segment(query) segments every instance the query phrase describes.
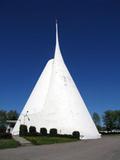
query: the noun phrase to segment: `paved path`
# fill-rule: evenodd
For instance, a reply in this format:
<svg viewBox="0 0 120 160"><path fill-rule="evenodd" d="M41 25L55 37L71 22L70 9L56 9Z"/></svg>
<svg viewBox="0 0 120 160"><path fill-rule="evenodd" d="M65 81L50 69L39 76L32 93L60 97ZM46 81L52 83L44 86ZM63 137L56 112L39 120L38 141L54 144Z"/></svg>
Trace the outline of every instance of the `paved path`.
<svg viewBox="0 0 120 160"><path fill-rule="evenodd" d="M14 139L19 142L22 146L27 146L32 145L30 141L27 140L22 137L17 136L13 136L13 140Z"/></svg>
<svg viewBox="0 0 120 160"><path fill-rule="evenodd" d="M41 146L36 146L20 147L16 149L12 149L0 150L0 160L120 160L120 136L107 136L103 138L98 140L91 140L75 142L62 144L45 145Z"/></svg>

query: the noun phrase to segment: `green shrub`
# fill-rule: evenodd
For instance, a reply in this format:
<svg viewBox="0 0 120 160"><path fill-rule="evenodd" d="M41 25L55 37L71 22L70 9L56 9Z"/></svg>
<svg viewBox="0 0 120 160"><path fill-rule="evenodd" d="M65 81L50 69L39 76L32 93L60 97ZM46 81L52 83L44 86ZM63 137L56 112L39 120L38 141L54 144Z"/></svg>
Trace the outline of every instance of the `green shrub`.
<svg viewBox="0 0 120 160"><path fill-rule="evenodd" d="M80 132L78 131L74 131L72 134L73 138L75 138L79 139L80 137Z"/></svg>
<svg viewBox="0 0 120 160"><path fill-rule="evenodd" d="M57 129L53 128L51 129L50 130L50 136L57 136Z"/></svg>
<svg viewBox="0 0 120 160"><path fill-rule="evenodd" d="M35 135L36 133L36 127L32 126L29 127L29 132L31 135Z"/></svg>
<svg viewBox="0 0 120 160"><path fill-rule="evenodd" d="M73 138L73 136L68 134L65 134L61 136L64 136L62 137Z"/></svg>
<svg viewBox="0 0 120 160"><path fill-rule="evenodd" d="M40 128L40 135L45 136L47 135L47 129L45 128Z"/></svg>
<svg viewBox="0 0 120 160"><path fill-rule="evenodd" d="M0 128L0 134L2 134L6 133L6 129L5 125L1 125Z"/></svg>
<svg viewBox="0 0 120 160"><path fill-rule="evenodd" d="M11 139L12 137L11 133L0 133L0 139Z"/></svg>
<svg viewBox="0 0 120 160"><path fill-rule="evenodd" d="M27 126L25 125L20 125L19 134L21 136L26 136L28 132L27 130Z"/></svg>

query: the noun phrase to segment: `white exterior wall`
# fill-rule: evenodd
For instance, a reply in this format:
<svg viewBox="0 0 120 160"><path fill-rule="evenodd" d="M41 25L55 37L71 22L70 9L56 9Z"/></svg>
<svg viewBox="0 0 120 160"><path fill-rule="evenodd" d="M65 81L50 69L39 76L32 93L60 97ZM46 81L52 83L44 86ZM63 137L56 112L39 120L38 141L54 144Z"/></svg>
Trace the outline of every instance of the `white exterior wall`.
<svg viewBox="0 0 120 160"><path fill-rule="evenodd" d="M100 134L99 134L93 121L81 96L64 62L60 51L58 39L58 33L56 28L56 43L55 56L53 60L49 61L39 79L30 97L23 110L15 127L13 131L13 134L18 134L19 130L19 125L21 124L25 124L29 127L30 126L35 126L38 132L40 131L40 128L45 127L48 131L52 128L56 128L58 131L58 133L65 134L70 134L74 131L79 131L81 135L84 135L83 139L93 139L100 138ZM27 112L28 117L23 115L26 115ZM29 116L30 122L28 119Z"/></svg>
<svg viewBox="0 0 120 160"><path fill-rule="evenodd" d="M44 69L33 90L29 98L22 111L14 128L12 132L13 135L18 135L19 133L19 128L20 124L24 124L30 126L31 124L36 125L37 122L34 124L33 123L35 117L36 121L38 119L35 115L41 111L44 106L45 100L46 100L46 96L48 91L50 80L52 68L53 63L53 59L52 59L50 60L49 60ZM32 117L34 117L33 120L32 121ZM29 118L30 120L30 121L28 120Z"/></svg>

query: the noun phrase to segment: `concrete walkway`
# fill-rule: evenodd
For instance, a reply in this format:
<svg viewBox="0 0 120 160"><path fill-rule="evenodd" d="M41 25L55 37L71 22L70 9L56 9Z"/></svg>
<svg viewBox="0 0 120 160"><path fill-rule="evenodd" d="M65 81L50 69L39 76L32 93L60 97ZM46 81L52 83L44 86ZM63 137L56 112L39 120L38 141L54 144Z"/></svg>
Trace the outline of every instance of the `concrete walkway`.
<svg viewBox="0 0 120 160"><path fill-rule="evenodd" d="M90 140L74 142L70 143L58 144L49 145L33 146L19 147L15 149L10 149L0 150L0 160L120 160L120 136L106 136L101 139L95 140Z"/></svg>
<svg viewBox="0 0 120 160"><path fill-rule="evenodd" d="M32 143L24 138L16 135L17 136L13 136L13 139L17 141L23 146L28 146L32 145Z"/></svg>

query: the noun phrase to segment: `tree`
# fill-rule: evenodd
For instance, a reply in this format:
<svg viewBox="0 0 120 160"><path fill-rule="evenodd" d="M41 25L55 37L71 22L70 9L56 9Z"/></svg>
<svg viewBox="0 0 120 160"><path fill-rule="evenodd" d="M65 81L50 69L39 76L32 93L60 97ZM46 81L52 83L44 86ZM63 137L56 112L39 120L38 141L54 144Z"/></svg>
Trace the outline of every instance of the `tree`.
<svg viewBox="0 0 120 160"><path fill-rule="evenodd" d="M7 112L7 120L17 120L18 119L18 115L20 115L16 112L18 111L13 110L9 110L11 111Z"/></svg>
<svg viewBox="0 0 120 160"><path fill-rule="evenodd" d="M0 123L4 123L5 122L7 118L6 113L6 111L2 110L0 110Z"/></svg>
<svg viewBox="0 0 120 160"><path fill-rule="evenodd" d="M116 124L117 120L117 112L116 111L108 110L104 112L103 118L103 122L105 127L107 131L112 131L114 129L116 129L117 122Z"/></svg>
<svg viewBox="0 0 120 160"><path fill-rule="evenodd" d="M115 128L119 130L120 130L120 110L115 110L114 113L115 111L114 115L115 113Z"/></svg>
<svg viewBox="0 0 120 160"><path fill-rule="evenodd" d="M118 128L120 131L120 109L118 112L118 120L117 118L118 122Z"/></svg>
<svg viewBox="0 0 120 160"><path fill-rule="evenodd" d="M93 114L93 120L98 130L102 129L101 128L100 123L100 120L101 122L99 114L95 112Z"/></svg>

